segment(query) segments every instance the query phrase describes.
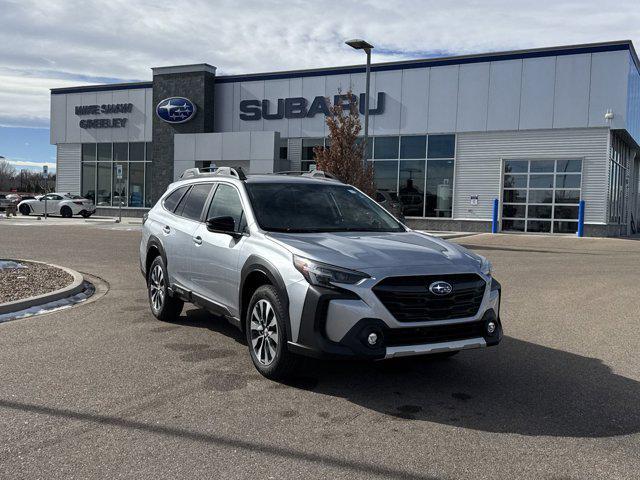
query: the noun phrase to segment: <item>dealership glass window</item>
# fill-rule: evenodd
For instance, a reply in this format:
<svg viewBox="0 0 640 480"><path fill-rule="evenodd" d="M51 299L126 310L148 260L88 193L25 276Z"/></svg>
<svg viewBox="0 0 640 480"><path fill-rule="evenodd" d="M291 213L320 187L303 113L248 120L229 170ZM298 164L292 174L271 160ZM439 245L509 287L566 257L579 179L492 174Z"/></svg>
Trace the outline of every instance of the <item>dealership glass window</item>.
<svg viewBox="0 0 640 480"><path fill-rule="evenodd" d="M120 143L82 144L81 194L92 200L98 206L117 206L121 196L123 201L123 206L138 207L152 207L152 187L152 144L148 142L134 142L130 143ZM121 182L117 182L116 173L117 165L123 165L123 178Z"/></svg>
<svg viewBox="0 0 640 480"><path fill-rule="evenodd" d="M402 136L400 139L400 159L421 159L426 158L426 149L427 137L423 135L417 136Z"/></svg>
<svg viewBox="0 0 640 480"><path fill-rule="evenodd" d="M96 162L83 162L82 164L81 191L81 195L95 203L95 199L96 171ZM94 149L93 149L95 154L95 147Z"/></svg>
<svg viewBox="0 0 640 480"><path fill-rule="evenodd" d="M575 233L577 229L578 205L580 199L581 173L582 160L578 159L566 160L505 160L504 171L502 201L502 230L509 231L555 233Z"/></svg>
<svg viewBox="0 0 640 480"><path fill-rule="evenodd" d="M127 189L128 167L128 163L117 162L119 163L113 162L113 168L112 179L113 183L112 187L113 195L113 206L120 206L121 201L123 207L128 206L127 199ZM117 166L122 165L122 178L120 181L117 177Z"/></svg>
<svg viewBox="0 0 640 480"><path fill-rule="evenodd" d="M427 167L426 191L425 206L425 217L452 217L452 197L453 189L454 159L449 160L427 160Z"/></svg>
<svg viewBox="0 0 640 480"><path fill-rule="evenodd" d="M129 170L128 205L131 207L144 207L144 176L145 162L131 162L129 165Z"/></svg>
<svg viewBox="0 0 640 480"><path fill-rule="evenodd" d="M428 145L427 158L454 158L455 154L455 135L451 134L447 134L443 135L428 135Z"/></svg>
<svg viewBox="0 0 640 480"><path fill-rule="evenodd" d="M425 171L425 160L401 160L399 164L399 185L398 194L402 207L402 211L405 216L424 216L424 193Z"/></svg>
<svg viewBox="0 0 640 480"><path fill-rule="evenodd" d="M128 161L128 143L113 143L113 159L114 163L122 163Z"/></svg>
<svg viewBox="0 0 640 480"><path fill-rule="evenodd" d="M313 148L317 146L324 146L324 138L308 138L302 140L302 155L301 170L306 171L314 170L315 165Z"/></svg>
<svg viewBox="0 0 640 480"><path fill-rule="evenodd" d="M399 164L398 161L373 161L374 173L374 178L377 191L378 190L387 191L397 193L398 169Z"/></svg>
<svg viewBox="0 0 640 480"><path fill-rule="evenodd" d="M142 142L134 142L129 144L129 161L145 161L145 144Z"/></svg>
<svg viewBox="0 0 640 480"><path fill-rule="evenodd" d="M97 185L96 206L111 206L111 182L112 162L97 162Z"/></svg>
<svg viewBox="0 0 640 480"><path fill-rule="evenodd" d="M279 158L282 160L286 160L288 157L288 139L286 138L282 138L281 140L280 138Z"/></svg>
<svg viewBox="0 0 640 480"><path fill-rule="evenodd" d="M97 160L103 162L108 161L109 163L112 159L112 143L97 143Z"/></svg>
<svg viewBox="0 0 640 480"><path fill-rule="evenodd" d="M95 162L96 160L96 148L97 144L93 143L89 143L91 144L82 144L82 162L91 162L91 161Z"/></svg>
<svg viewBox="0 0 640 480"><path fill-rule="evenodd" d="M397 159L398 157L399 137L395 136L376 136L374 142L373 147L374 159Z"/></svg>
<svg viewBox="0 0 640 480"><path fill-rule="evenodd" d="M373 137L369 137L367 142L365 156L367 159L371 159L373 155ZM360 144L364 141L364 137L358 137L356 140L356 144Z"/></svg>

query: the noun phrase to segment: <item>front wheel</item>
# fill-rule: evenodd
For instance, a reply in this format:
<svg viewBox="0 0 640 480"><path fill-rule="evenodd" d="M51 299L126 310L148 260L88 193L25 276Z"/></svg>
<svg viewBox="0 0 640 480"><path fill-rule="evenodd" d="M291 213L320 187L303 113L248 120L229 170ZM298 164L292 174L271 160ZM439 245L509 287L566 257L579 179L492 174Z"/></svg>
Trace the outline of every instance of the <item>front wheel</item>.
<svg viewBox="0 0 640 480"><path fill-rule="evenodd" d="M277 290L271 285L265 285L258 288L251 298L245 322L247 341L252 361L257 370L264 376L271 379L282 379L292 373L298 361L297 357L287 350L286 341L287 341L286 326L287 313L279 294Z"/></svg>
<svg viewBox="0 0 640 480"><path fill-rule="evenodd" d="M154 260L151 265L147 274L147 278L148 294L151 310L154 316L160 320L165 321L173 320L180 315L184 304L182 300L170 296L168 292L168 276L165 264L161 256L157 256Z"/></svg>
<svg viewBox="0 0 640 480"><path fill-rule="evenodd" d="M21 214L21 215L28 216L30 213L30 208L28 205L24 204L22 204L21 206L20 204L19 210Z"/></svg>

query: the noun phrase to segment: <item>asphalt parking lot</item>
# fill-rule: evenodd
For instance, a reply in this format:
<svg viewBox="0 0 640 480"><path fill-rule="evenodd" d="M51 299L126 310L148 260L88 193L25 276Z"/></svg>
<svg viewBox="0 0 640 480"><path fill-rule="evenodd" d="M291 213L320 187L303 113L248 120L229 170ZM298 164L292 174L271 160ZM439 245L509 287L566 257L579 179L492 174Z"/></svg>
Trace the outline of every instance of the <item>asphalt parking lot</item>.
<svg viewBox="0 0 640 480"><path fill-rule="evenodd" d="M254 370L241 337L224 321L192 307L173 323L158 322L149 312L144 282L138 271L138 230L71 226L0 225L0 256L55 262L99 277L109 283L109 293L96 301L61 312L0 324L0 478L413 478L512 478L553 479L638 478L640 463L640 241L516 235L476 235L456 240L490 258L504 290L502 317L507 337L497 348L464 352L449 361L410 360L370 364L310 363L308 372L287 384L269 382Z"/></svg>

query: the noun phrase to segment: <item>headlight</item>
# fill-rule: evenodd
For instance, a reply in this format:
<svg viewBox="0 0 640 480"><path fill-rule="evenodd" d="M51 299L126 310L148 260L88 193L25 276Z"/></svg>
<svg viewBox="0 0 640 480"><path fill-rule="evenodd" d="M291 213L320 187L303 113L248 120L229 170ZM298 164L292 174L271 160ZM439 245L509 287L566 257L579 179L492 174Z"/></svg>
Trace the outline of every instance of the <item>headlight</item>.
<svg viewBox="0 0 640 480"><path fill-rule="evenodd" d="M484 257L480 257L482 258L481 269L481 271L484 275L491 276L492 272L492 265L490 261Z"/></svg>
<svg viewBox="0 0 640 480"><path fill-rule="evenodd" d="M335 284L354 284L370 276L367 274L310 260L305 258L294 255L294 266L305 278L311 284L317 286L327 287L331 288Z"/></svg>

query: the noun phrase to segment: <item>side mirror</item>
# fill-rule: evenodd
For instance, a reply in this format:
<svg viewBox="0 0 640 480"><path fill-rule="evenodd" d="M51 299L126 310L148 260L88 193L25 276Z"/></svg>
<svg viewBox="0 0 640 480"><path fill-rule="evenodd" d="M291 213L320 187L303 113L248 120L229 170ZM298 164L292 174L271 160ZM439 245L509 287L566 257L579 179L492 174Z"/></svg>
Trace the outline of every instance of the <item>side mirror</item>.
<svg viewBox="0 0 640 480"><path fill-rule="evenodd" d="M228 234L234 237L239 237L243 235L239 232L236 232L235 225L235 220L230 216L220 216L218 217L214 217L207 219L206 223L206 227L208 231L216 233L223 233Z"/></svg>

